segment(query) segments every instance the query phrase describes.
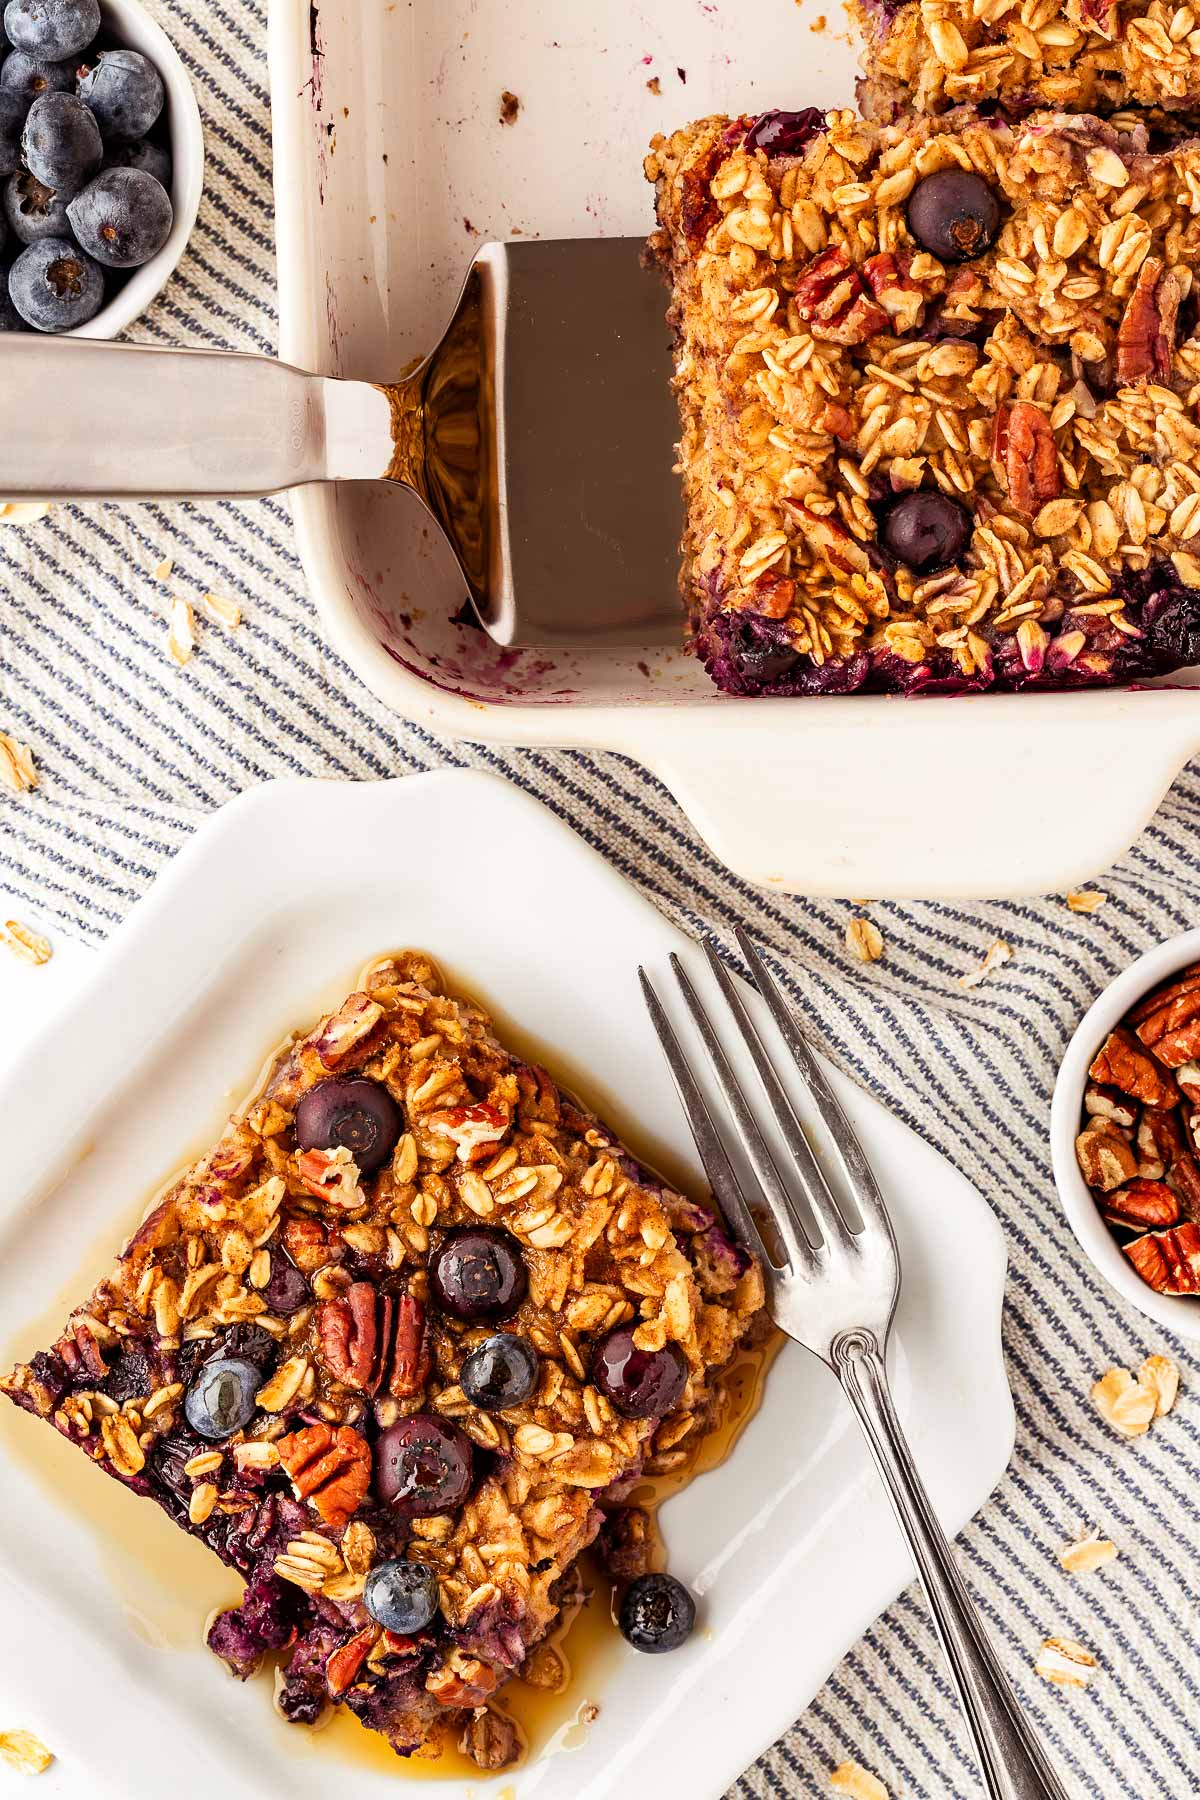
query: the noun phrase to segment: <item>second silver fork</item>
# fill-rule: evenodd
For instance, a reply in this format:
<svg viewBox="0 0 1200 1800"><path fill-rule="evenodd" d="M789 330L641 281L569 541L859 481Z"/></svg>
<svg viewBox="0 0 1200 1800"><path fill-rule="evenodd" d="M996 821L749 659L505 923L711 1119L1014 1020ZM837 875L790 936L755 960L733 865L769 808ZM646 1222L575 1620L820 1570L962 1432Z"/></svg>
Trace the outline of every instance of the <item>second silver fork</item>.
<svg viewBox="0 0 1200 1800"><path fill-rule="evenodd" d="M789 1155L784 1179L704 1005L677 955L671 958L673 973L704 1048L752 1178L738 1171L681 1044L644 970L639 970L642 990L714 1193L736 1235L762 1262L770 1314L779 1328L823 1360L836 1375L858 1419L912 1552L961 1703L986 1791L993 1800L1067 1800L1067 1794L1038 1741L987 1638L917 1469L892 1401L886 1369L886 1349L900 1291L900 1264L893 1229L876 1178L852 1129L760 954L744 932L737 931L739 945L811 1101L823 1121L857 1217L835 1195L806 1137L784 1083L727 967L710 941L704 952L738 1035L748 1051ZM755 1218L756 1210L771 1221L765 1235Z"/></svg>

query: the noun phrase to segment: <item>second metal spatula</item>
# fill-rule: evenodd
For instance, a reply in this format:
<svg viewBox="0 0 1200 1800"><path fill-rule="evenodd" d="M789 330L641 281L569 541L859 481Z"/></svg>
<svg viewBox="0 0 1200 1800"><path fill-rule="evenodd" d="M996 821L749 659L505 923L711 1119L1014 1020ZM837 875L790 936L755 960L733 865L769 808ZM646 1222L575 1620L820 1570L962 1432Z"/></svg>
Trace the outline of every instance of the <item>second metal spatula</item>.
<svg viewBox="0 0 1200 1800"><path fill-rule="evenodd" d="M682 508L673 462L677 427L663 285L641 263L641 239L487 244L473 264L452 322L439 347L404 379L382 370L379 384L314 376L265 357L204 350L186 351L12 334L0 335L0 493L6 497L149 499L255 496L311 482L378 479L408 486L420 496L449 539L485 628L504 645L670 643L681 635L677 574Z"/></svg>

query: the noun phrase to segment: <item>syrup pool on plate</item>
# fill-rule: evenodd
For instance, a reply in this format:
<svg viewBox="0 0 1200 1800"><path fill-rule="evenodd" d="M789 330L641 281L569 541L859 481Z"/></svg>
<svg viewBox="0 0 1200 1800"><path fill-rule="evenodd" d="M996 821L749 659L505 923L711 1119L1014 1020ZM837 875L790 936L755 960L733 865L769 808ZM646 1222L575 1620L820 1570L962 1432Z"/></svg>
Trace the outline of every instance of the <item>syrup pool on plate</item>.
<svg viewBox="0 0 1200 1800"><path fill-rule="evenodd" d="M78 1448L21 1411L6 1404L0 1406L0 1455L21 1465L55 1504L86 1520L114 1605L136 1637L162 1651L198 1651L211 1613L239 1602L243 1583L202 1544L183 1533L157 1507L128 1492L99 1469L84 1469ZM613 1584L590 1555L582 1560L585 1598L549 1641L549 1660L557 1659L558 1678L552 1686L536 1686L514 1677L502 1691L497 1704L518 1724L527 1762L580 1747L602 1705L607 1674L621 1656L636 1654L624 1645L615 1626ZM268 1666L251 1685L263 1697L263 1726L273 1753L320 1758L332 1767L349 1764L390 1777L479 1783L485 1772L460 1752L451 1736L409 1759L398 1758L379 1734L366 1730L345 1708L333 1708L324 1724L312 1729L286 1724L270 1705L274 1671ZM691 1479L723 1462L759 1405L765 1374L782 1340L775 1335L764 1344L740 1350L719 1383L712 1427L689 1456L667 1474L640 1483L631 1500L649 1509L654 1520L653 1565L665 1568L668 1556L657 1526L657 1507ZM134 1215L115 1220L81 1259L79 1271L0 1350L5 1367L27 1354L33 1345L53 1343L67 1317L109 1268L118 1245L208 1145L202 1142ZM587 1079L502 1015L493 1013L503 1040L519 1055L545 1065L562 1089L607 1122L645 1166L677 1186L685 1170L625 1116L611 1096L589 1092ZM271 1052L245 1090L230 1088L231 1110L245 1111L261 1093L278 1061L294 1041L291 1034ZM322 1001L310 1009L313 1018L329 1006L330 985L322 984ZM463 996L465 984L451 982L452 991ZM379 962L374 956L358 976Z"/></svg>

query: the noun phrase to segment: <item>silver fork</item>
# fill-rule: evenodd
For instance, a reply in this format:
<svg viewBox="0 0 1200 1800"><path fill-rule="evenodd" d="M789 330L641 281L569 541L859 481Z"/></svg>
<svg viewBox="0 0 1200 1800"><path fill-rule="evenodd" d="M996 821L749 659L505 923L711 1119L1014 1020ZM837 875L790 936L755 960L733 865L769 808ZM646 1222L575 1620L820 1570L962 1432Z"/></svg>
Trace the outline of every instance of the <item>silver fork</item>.
<svg viewBox="0 0 1200 1800"><path fill-rule="evenodd" d="M848 1218L821 1170L766 1047L730 974L711 941L703 946L711 970L757 1074L792 1160L790 1174L810 1212L807 1218L779 1170L694 985L676 955L670 963L707 1055L756 1186L738 1174L682 1047L644 969L638 969L643 993L712 1188L738 1238L762 1260L770 1313L779 1328L825 1362L836 1375L858 1419L912 1552L960 1699L986 1791L993 1800L1067 1800L1067 1795L1026 1719L983 1629L913 1460L890 1394L884 1355L899 1296L901 1273L895 1237L877 1181L847 1119L756 947L739 928L738 944L830 1139L860 1218ZM755 1206L769 1214L775 1240L769 1247L753 1216Z"/></svg>

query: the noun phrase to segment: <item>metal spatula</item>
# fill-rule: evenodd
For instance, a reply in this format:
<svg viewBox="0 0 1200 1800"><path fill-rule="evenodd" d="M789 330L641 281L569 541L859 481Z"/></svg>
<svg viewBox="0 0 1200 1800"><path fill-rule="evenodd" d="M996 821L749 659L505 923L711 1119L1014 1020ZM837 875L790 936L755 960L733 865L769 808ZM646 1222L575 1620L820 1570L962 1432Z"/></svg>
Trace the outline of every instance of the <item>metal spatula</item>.
<svg viewBox="0 0 1200 1800"><path fill-rule="evenodd" d="M682 501L673 468L678 423L672 396L665 288L643 264L641 239L487 244L473 263L452 322L438 347L404 380L375 384L314 376L265 357L204 350L184 351L18 334L0 336L0 494L6 497L146 499L259 496L310 482L383 479L417 492L449 540L485 627L501 644L538 645L670 642L680 637L677 573Z"/></svg>

